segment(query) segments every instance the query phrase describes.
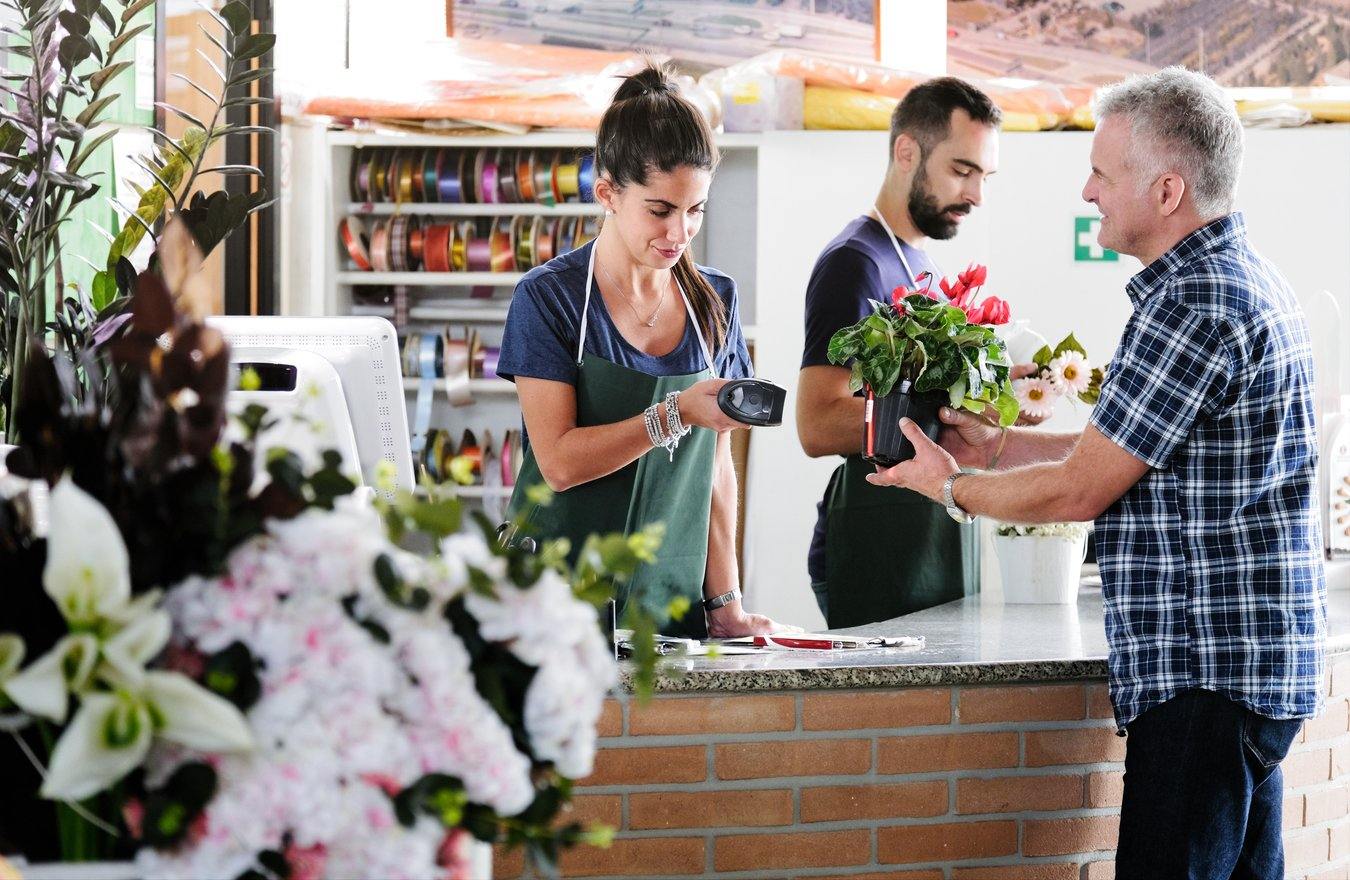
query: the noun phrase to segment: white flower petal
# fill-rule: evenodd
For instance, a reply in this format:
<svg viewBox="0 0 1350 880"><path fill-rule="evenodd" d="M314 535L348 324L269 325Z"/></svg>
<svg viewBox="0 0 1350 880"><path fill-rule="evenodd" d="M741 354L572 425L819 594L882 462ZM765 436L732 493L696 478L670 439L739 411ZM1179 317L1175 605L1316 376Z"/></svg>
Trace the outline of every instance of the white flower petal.
<svg viewBox="0 0 1350 880"><path fill-rule="evenodd" d="M169 639L171 632L171 621L167 611L152 611L136 618L103 645L103 658L115 673L112 677L118 685L138 690L143 684L145 665L162 651Z"/></svg>
<svg viewBox="0 0 1350 880"><path fill-rule="evenodd" d="M148 707L133 699L101 693L93 693L86 696L68 728L56 744L41 791L43 797L56 800L79 801L105 790L143 762L151 744L152 726ZM116 744L108 738L115 733L123 735L126 741Z"/></svg>
<svg viewBox="0 0 1350 880"><path fill-rule="evenodd" d="M207 690L180 673L164 672L147 672L146 677L147 697L161 717L163 725L157 734L163 738L203 751L241 751L253 748L253 740L247 721L234 705Z"/></svg>
<svg viewBox="0 0 1350 880"><path fill-rule="evenodd" d="M4 690L13 702L30 715L45 717L59 723L64 723L68 709L69 692L82 690L87 683L98 655L97 641L89 633L64 637L48 652L5 682Z"/></svg>
<svg viewBox="0 0 1350 880"><path fill-rule="evenodd" d="M124 606L130 597L129 559L125 545L112 517L100 503L65 476L51 492L49 500L50 527L48 532L47 561L43 576L44 586L68 621L83 624L92 623Z"/></svg>

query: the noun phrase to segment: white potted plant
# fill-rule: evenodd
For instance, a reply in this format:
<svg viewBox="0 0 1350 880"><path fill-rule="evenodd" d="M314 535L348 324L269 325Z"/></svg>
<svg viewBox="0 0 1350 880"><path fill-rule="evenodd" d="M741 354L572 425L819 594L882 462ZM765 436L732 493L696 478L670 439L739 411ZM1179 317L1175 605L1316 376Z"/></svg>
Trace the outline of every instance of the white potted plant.
<svg viewBox="0 0 1350 880"><path fill-rule="evenodd" d="M1073 604L1076 600L1086 548L1088 529L1086 523L1057 523L1037 525L1022 525L1002 523L996 527L994 538L1005 604Z"/></svg>

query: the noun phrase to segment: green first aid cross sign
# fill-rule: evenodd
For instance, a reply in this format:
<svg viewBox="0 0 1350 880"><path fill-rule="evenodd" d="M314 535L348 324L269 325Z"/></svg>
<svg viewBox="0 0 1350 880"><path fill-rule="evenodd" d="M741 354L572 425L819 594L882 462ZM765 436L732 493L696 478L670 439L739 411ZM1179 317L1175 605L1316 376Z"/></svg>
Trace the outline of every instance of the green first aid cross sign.
<svg viewBox="0 0 1350 880"><path fill-rule="evenodd" d="M1097 236L1101 221L1099 217L1091 217L1081 216L1075 217L1074 228L1074 258L1075 262L1088 261L1118 261L1119 257L1117 252L1108 249L1104 249L1097 243Z"/></svg>

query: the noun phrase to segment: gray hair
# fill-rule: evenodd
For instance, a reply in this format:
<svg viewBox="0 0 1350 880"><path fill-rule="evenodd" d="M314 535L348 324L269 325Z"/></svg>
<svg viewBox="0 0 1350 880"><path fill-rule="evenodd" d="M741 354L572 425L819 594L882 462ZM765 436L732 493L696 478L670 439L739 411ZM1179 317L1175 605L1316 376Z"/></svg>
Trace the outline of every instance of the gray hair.
<svg viewBox="0 0 1350 880"><path fill-rule="evenodd" d="M1175 65L1150 74L1134 76L1101 92L1094 103L1097 121L1113 115L1124 117L1130 123L1132 138L1130 164L1142 172L1140 186L1146 186L1167 170L1177 170L1189 186L1196 211L1207 220L1231 213L1243 151L1243 130L1233 102L1210 77Z"/></svg>

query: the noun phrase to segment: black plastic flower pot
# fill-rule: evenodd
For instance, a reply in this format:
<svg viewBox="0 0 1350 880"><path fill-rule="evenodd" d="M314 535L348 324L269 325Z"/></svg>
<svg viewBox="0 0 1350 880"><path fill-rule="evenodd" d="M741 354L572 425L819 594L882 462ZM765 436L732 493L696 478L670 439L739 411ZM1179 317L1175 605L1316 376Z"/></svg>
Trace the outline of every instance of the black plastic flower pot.
<svg viewBox="0 0 1350 880"><path fill-rule="evenodd" d="M913 458L916 453L913 445L900 429L900 420L907 417L916 423L926 436L936 443L941 424L937 414L948 396L943 392L910 393L907 382L884 397L876 397L871 390L867 390L863 429L863 458L870 463L890 467Z"/></svg>

